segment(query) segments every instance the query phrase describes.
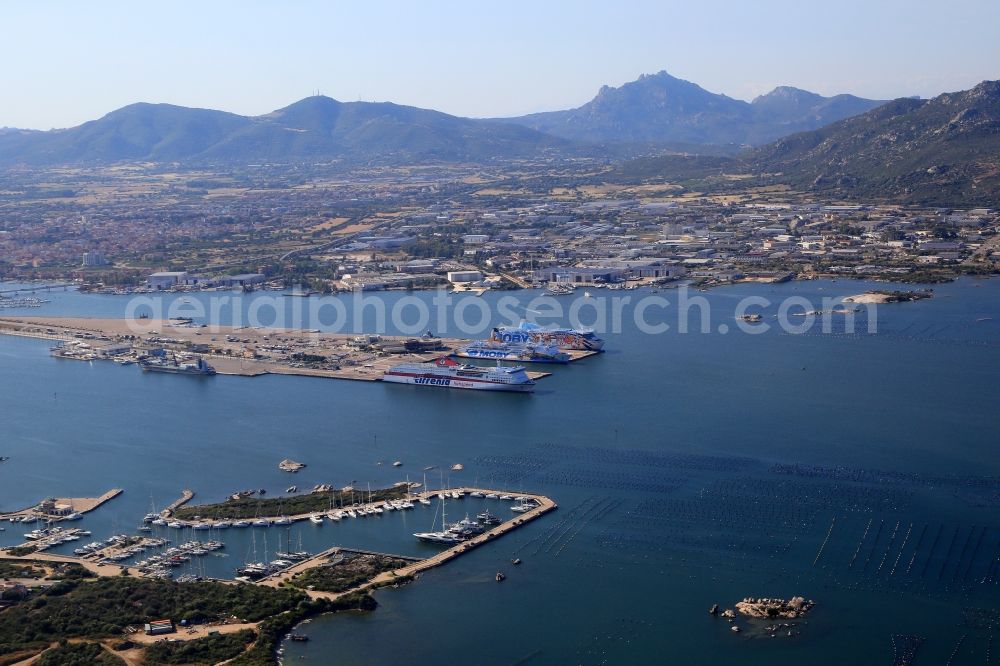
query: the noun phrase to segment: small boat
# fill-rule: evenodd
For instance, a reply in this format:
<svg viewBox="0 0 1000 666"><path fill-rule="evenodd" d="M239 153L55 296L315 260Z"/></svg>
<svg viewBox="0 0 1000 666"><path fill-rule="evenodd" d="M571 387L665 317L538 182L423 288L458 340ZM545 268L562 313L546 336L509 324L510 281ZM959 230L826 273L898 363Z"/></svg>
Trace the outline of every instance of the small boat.
<svg viewBox="0 0 1000 666"><path fill-rule="evenodd" d="M519 558L515 558L511 560L511 563L514 565L520 565L521 563L521 559Z"/></svg>
<svg viewBox="0 0 1000 666"><path fill-rule="evenodd" d="M323 524L323 519L322 515L318 514L314 514L309 517L311 523L320 525Z"/></svg>
<svg viewBox="0 0 1000 666"><path fill-rule="evenodd" d="M286 493L293 493L297 492L297 486L293 485L287 488L286 489Z"/></svg>
<svg viewBox="0 0 1000 666"><path fill-rule="evenodd" d="M401 461L397 460L392 463L394 467L398 467L402 466L403 463Z"/></svg>
<svg viewBox="0 0 1000 666"><path fill-rule="evenodd" d="M430 505L432 501L424 497L422 497L417 500L422 504L425 505Z"/></svg>
<svg viewBox="0 0 1000 666"><path fill-rule="evenodd" d="M179 529L185 526L181 523L177 521L173 521L166 524L169 528Z"/></svg>
<svg viewBox="0 0 1000 666"><path fill-rule="evenodd" d="M250 522L243 520L233 521L232 526L234 528L246 528L251 526Z"/></svg>
<svg viewBox="0 0 1000 666"><path fill-rule="evenodd" d="M497 582L501 582L505 580L506 576L503 572L497 572L495 577Z"/></svg>
<svg viewBox="0 0 1000 666"><path fill-rule="evenodd" d="M488 510L487 510L477 515L477 519L486 525L496 525L501 523L502 519L497 516L493 514Z"/></svg>

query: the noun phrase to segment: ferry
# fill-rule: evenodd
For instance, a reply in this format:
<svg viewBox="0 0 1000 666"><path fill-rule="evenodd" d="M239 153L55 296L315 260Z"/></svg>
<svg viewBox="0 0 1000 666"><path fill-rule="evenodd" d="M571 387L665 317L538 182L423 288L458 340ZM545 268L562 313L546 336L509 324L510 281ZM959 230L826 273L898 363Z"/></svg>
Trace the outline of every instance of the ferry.
<svg viewBox="0 0 1000 666"><path fill-rule="evenodd" d="M183 374L206 376L211 376L216 374L216 370L200 357L192 361L179 361L175 358L171 359L162 358L148 358L139 360L139 364L143 371Z"/></svg>
<svg viewBox="0 0 1000 666"><path fill-rule="evenodd" d="M600 338L591 330L583 330L556 328L546 328L527 322L522 322L518 327L504 326L494 328L490 340L510 344L527 344L531 343L551 345L564 350L602 351L604 346L604 340Z"/></svg>
<svg viewBox="0 0 1000 666"><path fill-rule="evenodd" d="M431 363L406 363L393 366L384 372L383 381L387 382L453 388L517 392L532 392L536 382L527 375L524 367L482 367L460 363L449 357L442 357Z"/></svg>
<svg viewBox="0 0 1000 666"><path fill-rule="evenodd" d="M538 343L515 344L500 342L493 340L475 341L455 351L456 356L465 358L544 363L568 363L571 359L570 355L560 350L554 345Z"/></svg>

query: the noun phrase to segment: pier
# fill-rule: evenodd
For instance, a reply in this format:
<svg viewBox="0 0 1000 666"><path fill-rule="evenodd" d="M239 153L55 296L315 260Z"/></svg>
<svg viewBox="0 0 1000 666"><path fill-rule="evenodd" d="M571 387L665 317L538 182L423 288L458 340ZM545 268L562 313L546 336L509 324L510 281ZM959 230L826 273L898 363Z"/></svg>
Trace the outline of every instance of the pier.
<svg viewBox="0 0 1000 666"><path fill-rule="evenodd" d="M477 547L492 541L532 521L557 508L557 504L551 499L542 495L524 493L519 496L535 502L536 507L512 518L486 531L426 559L418 559L400 556L395 557L415 560L410 564L392 571L385 572L360 585L345 591L335 593L310 590L306 592L313 598L335 599L347 594L392 584L398 580L414 576L427 570L440 566ZM285 570L262 579L257 583L277 588L295 576L315 567L323 565L331 555L341 552L356 552L368 554L382 554L365 551L335 547L301 562ZM484 494L498 494L502 491L471 487L449 489L467 495L473 492L480 492ZM413 498L435 499L441 490L435 490L412 494ZM307 519L308 515L293 517L293 519Z"/></svg>
<svg viewBox="0 0 1000 666"><path fill-rule="evenodd" d="M145 319L141 320L20 316L0 318L0 334L38 338L79 345L85 360L134 359L136 355L160 348L183 354L193 353L206 359L219 374L249 377L274 374L370 381L379 381L390 367L405 362L429 362L449 354L471 340L441 337L439 349L398 353L379 349L397 347L419 338L395 336L379 336L374 348L362 341L370 336L286 329L215 326L205 328L178 321ZM600 353L586 350L566 350L572 363ZM550 364L541 364L543 368L527 370L528 376L535 380L550 376ZM105 351L123 345L125 350L114 357ZM528 369L539 364L524 362Z"/></svg>
<svg viewBox="0 0 1000 666"><path fill-rule="evenodd" d="M190 501L195 495L194 491L188 489L184 489L180 498L174 501L161 511L161 516L168 517L172 515L174 511Z"/></svg>
<svg viewBox="0 0 1000 666"><path fill-rule="evenodd" d="M15 296L19 294L26 294L46 291L65 290L75 285L68 283L59 283L61 284L39 285L31 285L12 289L0 290L0 298L8 295Z"/></svg>
<svg viewBox="0 0 1000 666"><path fill-rule="evenodd" d="M67 515L50 513L40 507L51 505L51 508L64 507L63 511L67 514L82 514L92 511L121 494L124 490L120 488L114 488L95 498L52 498L44 500L35 506L7 513L0 513L0 520L18 521L26 518L30 520L46 520L52 522L67 520Z"/></svg>

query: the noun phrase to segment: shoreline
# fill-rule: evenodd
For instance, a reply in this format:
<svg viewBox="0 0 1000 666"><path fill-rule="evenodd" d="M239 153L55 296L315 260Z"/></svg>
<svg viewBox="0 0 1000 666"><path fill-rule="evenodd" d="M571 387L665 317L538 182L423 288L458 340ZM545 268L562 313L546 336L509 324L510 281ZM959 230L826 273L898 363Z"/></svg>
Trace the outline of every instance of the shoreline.
<svg viewBox="0 0 1000 666"><path fill-rule="evenodd" d="M384 372L390 367L403 362L428 362L449 354L470 340L455 338L440 338L440 349L399 353L379 352L359 348L355 343L356 338L369 336L338 333L321 333L298 329L215 326L208 328L186 325L167 320L129 320L122 318L39 316L0 317L0 334L49 340L65 343L81 342L94 347L94 358L68 358L64 360L112 360L122 355L97 356L102 349L128 345L130 354L154 348L193 354L210 360L218 374L249 377L274 374L368 381L380 381ZM379 335L380 342L400 345L414 337ZM573 362L596 354L588 351L568 351ZM551 372L527 369L528 376L535 380L550 376ZM308 356L324 359L323 365L308 365L301 359Z"/></svg>

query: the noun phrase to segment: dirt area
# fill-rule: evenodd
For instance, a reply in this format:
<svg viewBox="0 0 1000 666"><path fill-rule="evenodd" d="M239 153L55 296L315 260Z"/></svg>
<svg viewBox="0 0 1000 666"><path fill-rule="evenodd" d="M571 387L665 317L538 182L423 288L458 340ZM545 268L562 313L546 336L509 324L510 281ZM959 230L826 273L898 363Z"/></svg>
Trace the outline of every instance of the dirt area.
<svg viewBox="0 0 1000 666"><path fill-rule="evenodd" d="M218 624L200 625L188 628L178 627L176 633L160 635L147 635L141 632L131 635L128 640L146 645L165 640L194 640L206 637L212 633L229 634L249 629L256 632L259 623L239 623L235 624Z"/></svg>

